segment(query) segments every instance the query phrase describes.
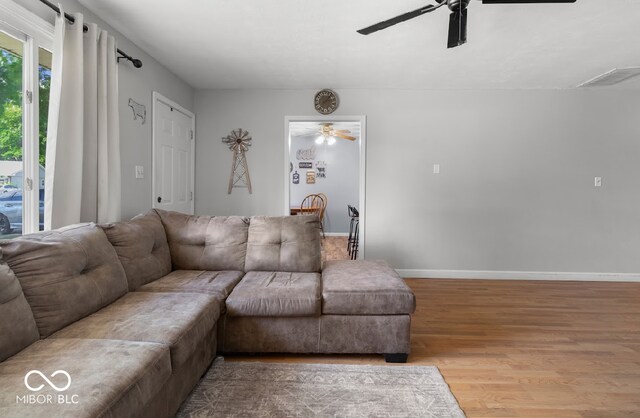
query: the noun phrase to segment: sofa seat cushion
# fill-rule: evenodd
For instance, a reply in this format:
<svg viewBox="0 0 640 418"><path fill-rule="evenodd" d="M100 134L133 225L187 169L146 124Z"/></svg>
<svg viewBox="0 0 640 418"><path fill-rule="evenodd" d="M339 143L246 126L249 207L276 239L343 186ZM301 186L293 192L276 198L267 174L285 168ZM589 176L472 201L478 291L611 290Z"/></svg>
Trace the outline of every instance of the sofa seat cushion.
<svg viewBox="0 0 640 418"><path fill-rule="evenodd" d="M147 283L162 277L171 272L172 266L168 243L164 228L157 213L152 210L145 214L136 216L131 221L100 225L117 253L126 274L129 290L132 291Z"/></svg>
<svg viewBox="0 0 640 418"><path fill-rule="evenodd" d="M84 339L46 339L38 341L0 365L0 416L5 417L110 417L141 416L145 406L159 391L172 374L168 347L160 344L140 342ZM27 381L32 388L44 385L40 391L31 391L25 385L25 375L32 370L37 370L61 390L69 381L64 374L51 375L60 369L69 375L70 385L67 390L58 392L47 383L42 376L32 372ZM37 396L40 401L50 398L51 402L29 403L27 396ZM62 395L66 401L60 402Z"/></svg>
<svg viewBox="0 0 640 418"><path fill-rule="evenodd" d="M37 341L40 337L32 311L26 300L19 282L12 271L2 259L2 253L0 248L0 362L24 349L24 348Z"/></svg>
<svg viewBox="0 0 640 418"><path fill-rule="evenodd" d="M316 316L320 314L321 305L320 280L320 274L314 273L266 272L248 272L230 294L226 301L227 316L269 316L273 317L290 316Z"/></svg>
<svg viewBox="0 0 640 418"><path fill-rule="evenodd" d="M131 292L112 304L86 318L75 323L54 334L51 338L73 338L106 339L160 343L170 346L172 368L177 368L187 360L206 336L210 334L220 314L219 300L214 296L205 294Z"/></svg>
<svg viewBox="0 0 640 418"><path fill-rule="evenodd" d="M25 296L33 312L41 337L45 338L63 327L89 315L108 305L126 293L128 289L126 275L115 251L101 228L94 224L77 224L51 231L36 233L1 242L4 259L18 278Z"/></svg>
<svg viewBox="0 0 640 418"><path fill-rule="evenodd" d="M226 299L243 276L245 272L237 271L214 271L192 270L176 270L165 276L138 289L144 292L166 292L189 293L204 293L216 295L222 300Z"/></svg>
<svg viewBox="0 0 640 418"><path fill-rule="evenodd" d="M383 261L373 261L340 260L326 262L322 275L323 288L322 293L322 314L359 315L383 315L412 314L415 309L415 297L412 291L394 270Z"/></svg>

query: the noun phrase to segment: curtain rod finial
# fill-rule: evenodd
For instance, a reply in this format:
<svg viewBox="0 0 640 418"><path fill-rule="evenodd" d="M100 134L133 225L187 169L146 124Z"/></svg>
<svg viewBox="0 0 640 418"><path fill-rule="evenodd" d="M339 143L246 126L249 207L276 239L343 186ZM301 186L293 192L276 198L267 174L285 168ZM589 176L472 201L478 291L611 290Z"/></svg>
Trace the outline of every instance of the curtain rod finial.
<svg viewBox="0 0 640 418"><path fill-rule="evenodd" d="M140 59L136 59L132 57L125 54L119 50L118 49L118 53L122 55L117 57L117 62L119 63L121 59L125 59L132 62L133 66L136 68L140 68L144 65Z"/></svg>

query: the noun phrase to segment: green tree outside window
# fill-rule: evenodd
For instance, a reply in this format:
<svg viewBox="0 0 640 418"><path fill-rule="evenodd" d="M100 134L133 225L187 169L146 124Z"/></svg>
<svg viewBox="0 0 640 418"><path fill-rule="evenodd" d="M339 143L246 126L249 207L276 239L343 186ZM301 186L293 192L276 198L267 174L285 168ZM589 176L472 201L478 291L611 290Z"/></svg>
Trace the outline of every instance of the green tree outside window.
<svg viewBox="0 0 640 418"><path fill-rule="evenodd" d="M5 50L0 49L0 160L22 161L22 147L22 58ZM39 163L45 167L46 151L46 137L51 73L49 69L39 65Z"/></svg>

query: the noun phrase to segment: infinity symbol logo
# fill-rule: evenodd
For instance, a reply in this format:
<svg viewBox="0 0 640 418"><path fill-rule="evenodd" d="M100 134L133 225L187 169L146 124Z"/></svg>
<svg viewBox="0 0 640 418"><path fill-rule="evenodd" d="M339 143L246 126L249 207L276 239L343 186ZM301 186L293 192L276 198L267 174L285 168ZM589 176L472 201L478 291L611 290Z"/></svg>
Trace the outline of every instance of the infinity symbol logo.
<svg viewBox="0 0 640 418"><path fill-rule="evenodd" d="M67 384L63 387L58 387L50 380L39 370L30 370L25 376L24 381L25 385L29 390L34 391L41 391L44 387L44 383L36 387L32 387L28 382L29 377L34 374L38 375L47 382L50 387L59 392L67 390L71 384L71 379L70 374L63 370L58 370L51 374L52 378L59 374L63 374L67 379Z"/></svg>

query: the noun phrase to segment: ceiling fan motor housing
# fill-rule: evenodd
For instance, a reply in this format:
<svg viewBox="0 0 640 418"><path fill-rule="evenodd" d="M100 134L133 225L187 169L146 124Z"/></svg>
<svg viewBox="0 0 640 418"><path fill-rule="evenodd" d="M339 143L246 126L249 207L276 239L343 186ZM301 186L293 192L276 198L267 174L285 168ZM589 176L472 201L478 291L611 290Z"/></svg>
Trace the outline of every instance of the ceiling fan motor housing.
<svg viewBox="0 0 640 418"><path fill-rule="evenodd" d="M471 0L447 0L447 5L450 10L454 12L458 12L457 11L466 9L470 1Z"/></svg>

